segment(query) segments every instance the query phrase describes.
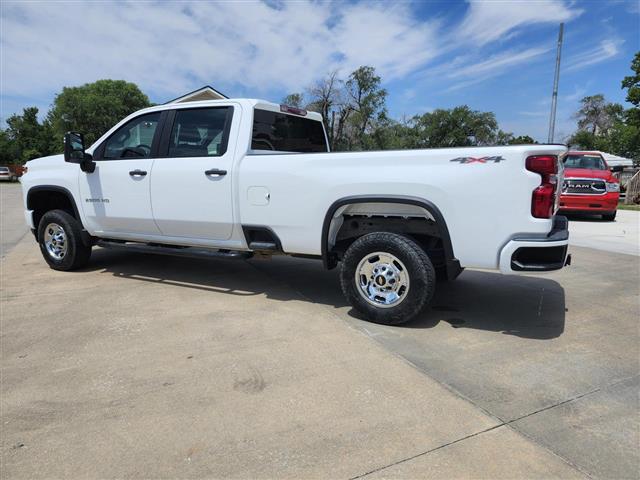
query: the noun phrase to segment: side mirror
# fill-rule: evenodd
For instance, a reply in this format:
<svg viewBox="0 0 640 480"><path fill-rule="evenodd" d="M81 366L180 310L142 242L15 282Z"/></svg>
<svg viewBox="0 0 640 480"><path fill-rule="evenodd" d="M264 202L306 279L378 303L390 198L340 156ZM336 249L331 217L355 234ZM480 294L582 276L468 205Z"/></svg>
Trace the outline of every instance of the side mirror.
<svg viewBox="0 0 640 480"><path fill-rule="evenodd" d="M624 167L620 165L616 166L611 167L611 171L615 173L620 172L622 172L624 169Z"/></svg>
<svg viewBox="0 0 640 480"><path fill-rule="evenodd" d="M64 139L64 158L66 162L79 164L82 170L91 174L95 169L95 164L92 159L92 155L85 153L84 138L81 133L71 132L66 132Z"/></svg>

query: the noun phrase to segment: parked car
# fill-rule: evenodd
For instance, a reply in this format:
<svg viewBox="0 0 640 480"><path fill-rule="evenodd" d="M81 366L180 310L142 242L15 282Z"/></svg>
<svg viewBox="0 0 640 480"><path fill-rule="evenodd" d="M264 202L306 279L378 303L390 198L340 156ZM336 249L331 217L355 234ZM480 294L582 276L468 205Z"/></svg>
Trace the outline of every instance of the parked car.
<svg viewBox="0 0 640 480"><path fill-rule="evenodd" d="M560 199L560 213L600 214L604 220L613 221L616 216L620 192L620 182L612 173L602 155L598 152L575 151L568 153L564 159L564 177Z"/></svg>
<svg viewBox="0 0 640 480"><path fill-rule="evenodd" d="M22 175L26 168L19 166L9 165L11 166L0 166L0 181L17 181Z"/></svg>
<svg viewBox="0 0 640 480"><path fill-rule="evenodd" d="M541 145L399 151L330 153L320 114L257 100L233 99L157 106L142 110L122 120L85 151L82 134L68 133L65 138L65 154L31 160L22 181L26 219L50 268L69 271L87 265L93 246L184 256L239 258L283 254L321 260L327 269L341 265L340 282L347 300L369 320L394 325L409 320L429 304L436 287L436 274L453 281L465 267L496 269L504 273L539 272L561 269L568 261L568 229L566 217L556 215L558 180L563 178L560 158L568 151L564 145Z"/></svg>
<svg viewBox="0 0 640 480"><path fill-rule="evenodd" d="M13 175L9 168L4 166L0 166L0 180L3 181L12 181L14 180Z"/></svg>

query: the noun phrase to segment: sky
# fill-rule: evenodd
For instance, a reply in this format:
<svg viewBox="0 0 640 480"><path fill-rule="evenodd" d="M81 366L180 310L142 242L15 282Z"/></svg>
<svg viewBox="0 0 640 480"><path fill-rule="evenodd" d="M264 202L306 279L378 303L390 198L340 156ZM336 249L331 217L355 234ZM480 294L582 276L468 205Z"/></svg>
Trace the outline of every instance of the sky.
<svg viewBox="0 0 640 480"><path fill-rule="evenodd" d="M38 106L43 116L63 86L74 86L104 78L121 79L136 83L152 102L161 103L208 84L230 97L261 98L278 102L288 93L300 91L335 69L344 77L360 65L374 66L388 92L387 107L393 119L465 104L476 110L494 112L503 130L545 141L547 137L559 23L565 22L555 141L563 140L575 130L574 114L582 97L602 92L609 101L624 103L625 93L619 84L629 70L632 57L640 48L640 0L486 0L388 1L266 1L184 2L115 2L3 1L0 5L0 121L28 106Z"/></svg>

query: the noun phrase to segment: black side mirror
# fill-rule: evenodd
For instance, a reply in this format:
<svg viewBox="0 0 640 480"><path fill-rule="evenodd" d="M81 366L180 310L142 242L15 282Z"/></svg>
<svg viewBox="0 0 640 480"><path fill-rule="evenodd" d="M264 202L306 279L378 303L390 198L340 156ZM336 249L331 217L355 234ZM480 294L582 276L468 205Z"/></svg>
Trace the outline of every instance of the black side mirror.
<svg viewBox="0 0 640 480"><path fill-rule="evenodd" d="M95 164L92 159L92 155L85 153L84 138L81 133L73 132L66 132L64 139L64 156L65 162L80 164L81 169L86 172L91 173L95 170Z"/></svg>
<svg viewBox="0 0 640 480"><path fill-rule="evenodd" d="M611 171L615 173L620 172L622 172L624 169L624 167L620 165L616 166L611 167Z"/></svg>

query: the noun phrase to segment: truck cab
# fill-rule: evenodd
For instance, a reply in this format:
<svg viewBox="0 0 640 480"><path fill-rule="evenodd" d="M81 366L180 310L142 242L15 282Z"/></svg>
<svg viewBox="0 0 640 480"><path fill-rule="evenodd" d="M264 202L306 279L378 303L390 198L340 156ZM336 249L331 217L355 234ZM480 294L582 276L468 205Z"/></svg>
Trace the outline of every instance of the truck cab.
<svg viewBox="0 0 640 480"><path fill-rule="evenodd" d="M600 152L586 151L571 151L564 159L564 181L562 185L560 200L560 209L561 213L600 214L604 220L613 221L615 218L619 199L620 187L619 181L613 174Z"/></svg>

